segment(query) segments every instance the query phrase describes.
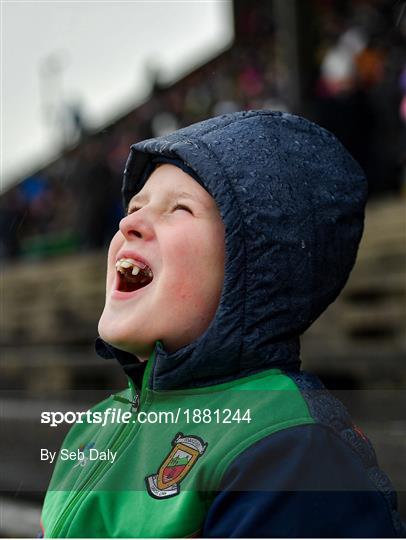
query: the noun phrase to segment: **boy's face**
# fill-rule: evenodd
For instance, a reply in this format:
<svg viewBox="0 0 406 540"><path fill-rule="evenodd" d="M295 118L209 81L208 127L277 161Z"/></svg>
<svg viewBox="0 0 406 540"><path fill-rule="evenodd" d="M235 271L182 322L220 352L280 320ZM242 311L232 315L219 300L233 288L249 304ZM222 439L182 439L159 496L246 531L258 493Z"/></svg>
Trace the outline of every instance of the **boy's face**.
<svg viewBox="0 0 406 540"><path fill-rule="evenodd" d="M98 327L100 335L107 342L123 350L134 353L142 360L147 359L157 340L161 340L166 350L172 352L193 341L207 329L215 314L220 298L224 276L224 226L214 199L190 176L174 165L162 164L155 169L140 192L133 197L128 206L129 214L121 220L118 231L113 238L109 247L106 289L106 302ZM150 268L153 277L147 285L132 292L132 286L124 283L124 275L116 270L116 262L123 259L131 259L149 265L135 279L148 275ZM121 268L121 272L132 272L132 268Z"/></svg>

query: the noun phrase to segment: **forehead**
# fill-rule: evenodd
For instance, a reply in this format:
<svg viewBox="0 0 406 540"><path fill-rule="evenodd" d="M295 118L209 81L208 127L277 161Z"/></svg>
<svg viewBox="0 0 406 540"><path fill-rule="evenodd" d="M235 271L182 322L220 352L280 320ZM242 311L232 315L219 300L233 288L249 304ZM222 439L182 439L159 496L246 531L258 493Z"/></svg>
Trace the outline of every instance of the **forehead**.
<svg viewBox="0 0 406 540"><path fill-rule="evenodd" d="M170 164L159 164L151 174L141 190L131 198L130 203L143 200L153 196L172 197L177 198L182 197L197 201L205 206L212 206L216 204L212 196L193 178L178 167Z"/></svg>

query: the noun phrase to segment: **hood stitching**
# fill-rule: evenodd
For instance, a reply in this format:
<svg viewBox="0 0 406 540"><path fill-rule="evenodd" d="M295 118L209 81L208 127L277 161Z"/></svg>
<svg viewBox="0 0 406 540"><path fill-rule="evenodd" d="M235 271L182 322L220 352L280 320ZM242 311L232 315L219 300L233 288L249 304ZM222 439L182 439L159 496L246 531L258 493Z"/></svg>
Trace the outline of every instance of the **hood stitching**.
<svg viewBox="0 0 406 540"><path fill-rule="evenodd" d="M245 342L246 330L246 314L247 292L247 257L246 234L244 216L238 196L229 177L225 172L223 167L217 156L208 146L205 142L199 141L200 144L205 147L205 149L214 159L218 168L222 174L222 178L226 181L229 191L231 192L233 204L237 206L241 225L243 250L244 264L243 286L244 296L241 325L242 331L242 338L240 343L239 362L241 367ZM222 293L224 292L224 286L226 278L226 271L227 263L224 269L225 272ZM217 317L217 310L212 322L213 323ZM220 299L219 307L221 306L223 293ZM220 130L217 126L213 131ZM206 183L204 177L201 182ZM220 206L218 202L216 200L216 205ZM226 225L222 218L222 220L225 227ZM226 241L226 235L224 239ZM206 190L208 189L204 186ZM209 329L211 325L207 328Z"/></svg>

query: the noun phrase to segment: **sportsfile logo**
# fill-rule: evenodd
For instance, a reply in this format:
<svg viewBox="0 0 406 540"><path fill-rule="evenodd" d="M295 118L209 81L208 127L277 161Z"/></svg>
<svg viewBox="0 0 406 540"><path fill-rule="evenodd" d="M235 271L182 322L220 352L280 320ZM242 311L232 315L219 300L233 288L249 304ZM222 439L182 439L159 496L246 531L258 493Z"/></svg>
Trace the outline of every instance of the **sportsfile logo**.
<svg viewBox="0 0 406 540"><path fill-rule="evenodd" d="M104 427L108 424L118 424L122 423L127 424L131 422L134 418L133 412L123 410L110 407L103 411L93 411L89 410L85 411L68 411L63 413L59 411L43 411L41 414L41 424L50 424L50 427L56 427L63 423L70 424L99 424Z"/></svg>

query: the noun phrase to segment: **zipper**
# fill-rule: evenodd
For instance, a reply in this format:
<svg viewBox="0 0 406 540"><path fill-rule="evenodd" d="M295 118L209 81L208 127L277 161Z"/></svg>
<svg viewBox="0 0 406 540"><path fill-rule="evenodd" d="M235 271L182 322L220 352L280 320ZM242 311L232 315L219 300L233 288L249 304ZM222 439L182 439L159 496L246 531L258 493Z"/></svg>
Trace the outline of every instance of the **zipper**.
<svg viewBox="0 0 406 540"><path fill-rule="evenodd" d="M90 476L86 478L82 485L77 489L58 519L52 531L51 537L63 537L62 531L66 523L66 519L73 509L90 491L89 487L92 483L95 484L94 480L99 480L102 469L110 467L103 462L99 462L95 467ZM137 427L137 424L123 424L110 445L111 450L115 451L121 447L122 441L126 439L129 434Z"/></svg>
<svg viewBox="0 0 406 540"><path fill-rule="evenodd" d="M126 398L119 395L112 395L113 400L119 402L126 404L130 404L133 411L130 412L136 413L139 411L140 405L140 393L137 387L135 387L136 391L135 396L134 394L133 400L129 400Z"/></svg>
<svg viewBox="0 0 406 540"><path fill-rule="evenodd" d="M66 519L74 507L79 504L80 500L86 497L91 490L87 489L91 484L95 485L101 477L103 472L114 465L103 462L99 462L90 475L78 489L66 506L53 527L51 537L64 537L61 533L66 523ZM154 354L153 352L147 362L143 377L141 391L134 383L131 379L128 379L128 385L132 394L132 401L119 395L112 395L112 400L131 405L131 411L134 415L139 412L148 382L154 359ZM121 429L119 430L111 444L110 448L112 452L117 451L124 446L125 442L136 435L141 426L137 421L136 423L123 424ZM97 477L96 482L92 481Z"/></svg>

